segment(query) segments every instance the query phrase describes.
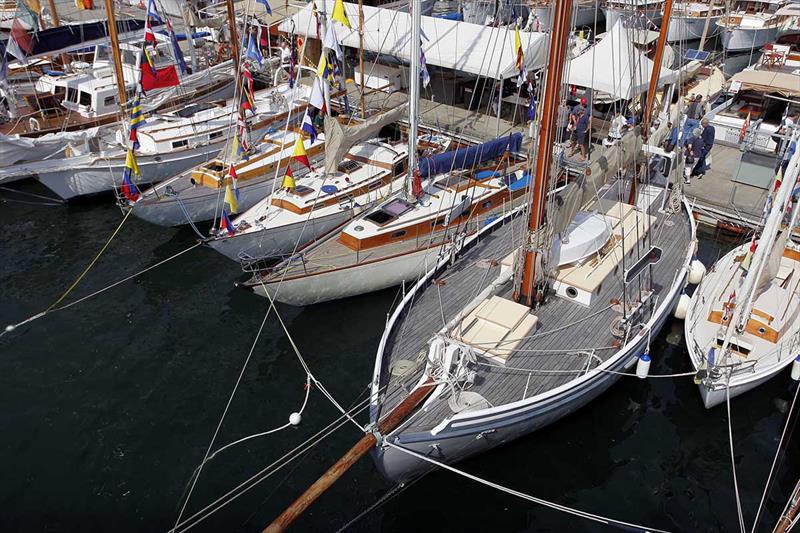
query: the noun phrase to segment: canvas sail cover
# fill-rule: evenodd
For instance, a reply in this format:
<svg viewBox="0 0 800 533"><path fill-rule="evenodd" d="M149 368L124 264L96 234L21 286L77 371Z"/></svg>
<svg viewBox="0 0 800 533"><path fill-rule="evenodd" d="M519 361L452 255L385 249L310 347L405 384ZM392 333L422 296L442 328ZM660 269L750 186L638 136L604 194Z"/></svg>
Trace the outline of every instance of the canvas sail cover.
<svg viewBox="0 0 800 533"><path fill-rule="evenodd" d="M504 151L519 152L522 142L522 133L515 133L482 144L434 155L419 161L419 172L422 178L426 178L456 170L472 168L480 163L503 156Z"/></svg>
<svg viewBox="0 0 800 533"><path fill-rule="evenodd" d="M421 26L423 37L422 47L427 64L489 78L500 79L515 77L520 73L516 65L516 54L513 29L493 27L432 17L423 16ZM411 52L410 40L411 22L409 14L394 10L373 7L364 5L364 51L409 61ZM526 69L530 72L545 66L548 40L546 33L520 32ZM310 4L280 25L279 30L283 32L293 31L302 36L316 38L316 23ZM348 29L340 24L333 24L338 42L342 45L353 48L359 48L359 35L357 25L352 23L353 29ZM346 13L350 21L358 21L358 5L344 2ZM328 0L323 7L317 4L320 11L333 13L334 1Z"/></svg>
<svg viewBox="0 0 800 533"><path fill-rule="evenodd" d="M576 58L569 62L567 83L581 87L585 87L606 93L618 99L628 100L647 91L654 64L642 51L634 46L634 37L631 30L625 28L621 20L606 35L601 41ZM659 86L674 82L677 78L677 71L661 66L658 82Z"/></svg>
<svg viewBox="0 0 800 533"><path fill-rule="evenodd" d="M357 143L374 136L384 127L401 119L406 112L406 104L384 113L377 114L351 126L342 126L337 119L326 115L324 124L326 148L325 153L325 174L327 175L335 173L339 164L350 149Z"/></svg>

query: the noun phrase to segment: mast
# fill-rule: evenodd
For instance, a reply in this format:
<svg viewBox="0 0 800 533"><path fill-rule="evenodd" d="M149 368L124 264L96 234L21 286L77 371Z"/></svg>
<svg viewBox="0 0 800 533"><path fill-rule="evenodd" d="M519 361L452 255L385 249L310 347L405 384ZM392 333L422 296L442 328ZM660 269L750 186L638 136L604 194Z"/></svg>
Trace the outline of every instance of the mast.
<svg viewBox="0 0 800 533"><path fill-rule="evenodd" d="M235 11L234 9L233 0L226 0L226 4L231 42L231 51L234 67L235 76L238 86L240 55L238 33L236 27Z"/></svg>
<svg viewBox="0 0 800 533"><path fill-rule="evenodd" d="M524 261L522 281L519 292L515 296L515 300L529 306L535 304L536 280L537 275L536 266L538 253L536 239L536 235L544 220L544 208L551 164L559 97L561 90L566 52L572 12L572 0L556 0L553 19L545 86L537 149L536 169L532 186L529 224Z"/></svg>
<svg viewBox="0 0 800 533"><path fill-rule="evenodd" d="M124 112L127 99L125 83L120 53L120 45L118 37L113 5L113 0L105 0L105 7L107 12L108 22L108 31L112 46L112 54L119 97L119 103L120 109Z"/></svg>
<svg viewBox="0 0 800 533"><path fill-rule="evenodd" d="M699 45L699 51L703 51L705 44L710 23L712 12L715 5L716 0L709 0L708 9L703 31Z"/></svg>
<svg viewBox="0 0 800 533"><path fill-rule="evenodd" d="M410 185L413 174L418 165L417 156L418 118L420 74L421 21L421 0L410 0L411 16L412 21L410 71L409 80L409 124L408 147L408 177L406 190L410 193Z"/></svg>
<svg viewBox="0 0 800 533"><path fill-rule="evenodd" d="M649 84L641 126L641 133L643 141L646 143L649 136L649 131L652 112L654 108L654 101L663 60L663 52L665 48L671 13L673 4L673 0L666 0L664 6L663 20L662 20L655 54L653 67ZM631 179L630 195L629 193L628 203L634 205L636 201L636 178Z"/></svg>
<svg viewBox="0 0 800 533"><path fill-rule="evenodd" d="M365 119L365 77L363 56L364 42L363 44L364 30L363 0L359 0L358 6L359 26L359 68L361 73L360 94L361 117Z"/></svg>
<svg viewBox="0 0 800 533"><path fill-rule="evenodd" d="M49 7L51 14L53 27L60 27L60 19L56 7L55 0L48 0Z"/></svg>

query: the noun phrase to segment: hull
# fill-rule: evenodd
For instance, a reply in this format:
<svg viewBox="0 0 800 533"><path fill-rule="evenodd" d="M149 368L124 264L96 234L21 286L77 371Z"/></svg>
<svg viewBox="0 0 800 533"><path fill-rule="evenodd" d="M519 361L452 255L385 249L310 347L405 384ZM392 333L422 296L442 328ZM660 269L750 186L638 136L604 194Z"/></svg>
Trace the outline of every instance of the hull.
<svg viewBox="0 0 800 533"><path fill-rule="evenodd" d="M629 11L616 8L605 8L604 11L606 22L606 31L610 31L620 20L631 27L643 29L652 29L660 24L662 18L661 5L655 7L637 8L635 16Z"/></svg>
<svg viewBox="0 0 800 533"><path fill-rule="evenodd" d="M636 364L637 358L648 348L648 335L636 335L599 368L548 392L510 403L445 419L432 430L416 433L399 430L386 436L393 443L438 461L451 464L489 450L544 427L577 410L598 397L621 377L616 372L628 371ZM379 471L388 479L398 482L404 482L424 474L436 467L432 464L384 444L373 449L373 457ZM694 246L692 240L683 259L681 270L677 272L669 288L648 322L650 334L657 335L672 313L683 291ZM382 339L378 355L380 361L388 337L409 304L427 281L444 268L444 263L440 263L438 268L429 272L404 299L392 316ZM691 217L688 222L693 236L696 228ZM690 208L684 199L685 214ZM373 417L377 406L372 403Z"/></svg>
<svg viewBox="0 0 800 533"><path fill-rule="evenodd" d="M734 28L732 29L722 29L721 34L721 38L723 46L726 51L757 51L766 44L774 41L777 36L779 31L779 27L772 27L773 28L753 29Z"/></svg>
<svg viewBox="0 0 800 533"><path fill-rule="evenodd" d="M376 291L399 285L403 283L416 282L437 260L440 246L389 259L321 273L297 279L288 279L263 285L259 284L253 286L254 293L266 296L264 287L276 301L296 306L305 306L345 298ZM351 281L355 278L359 279L357 285Z"/></svg>
<svg viewBox="0 0 800 533"><path fill-rule="evenodd" d="M577 5L573 6L573 13L574 27L578 28L587 26L594 27L595 19L596 15L598 22L602 21L604 16L602 11L596 10L593 4L587 5ZM549 31L551 26L552 12L550 6L541 6L531 9L538 22L534 22L533 31Z"/></svg>
<svg viewBox="0 0 800 533"><path fill-rule="evenodd" d="M168 194L164 182L156 189L151 189L145 192L140 199L129 208L133 210L133 215L143 220L160 226L171 227L214 220L219 214L223 203L224 193L216 189L204 187L191 188L178 193ZM239 195L238 202L239 210L243 212L252 207L272 192L274 180L271 175L239 182ZM189 176L180 176L174 179L189 181Z"/></svg>
<svg viewBox="0 0 800 533"><path fill-rule="evenodd" d="M701 39L704 31L706 18L702 17L701 18L693 17L679 17L672 17L670 21L667 36L668 42L674 42ZM716 22L722 17L721 16L712 16L709 20L709 24L706 37L710 38L718 34L720 30Z"/></svg>
<svg viewBox="0 0 800 533"><path fill-rule="evenodd" d="M34 174L38 180L64 200L68 201L83 197L115 191L119 186L125 166L124 156L111 161L105 158L90 159L82 157L67 168L62 167L55 170L36 170ZM138 156L137 162L141 172L141 179L136 181L137 186L155 183L175 175L187 169L202 163L218 152L222 145L215 144L213 149L161 156ZM90 164L80 165L88 159Z"/></svg>
<svg viewBox="0 0 800 533"><path fill-rule="evenodd" d="M212 239L206 243L216 251L237 262L279 257L293 252L304 244L320 238L344 223L352 217L353 211L348 209L340 212L291 224L265 230L246 233L238 233L229 237Z"/></svg>
<svg viewBox="0 0 800 533"><path fill-rule="evenodd" d="M732 399L753 389L766 382L786 367L781 367L763 376L759 375L757 378L745 383L730 386L730 398ZM698 386L705 408L709 409L727 401L727 393L725 388L712 390L700 384ZM790 357L787 362L787 367L793 361Z"/></svg>

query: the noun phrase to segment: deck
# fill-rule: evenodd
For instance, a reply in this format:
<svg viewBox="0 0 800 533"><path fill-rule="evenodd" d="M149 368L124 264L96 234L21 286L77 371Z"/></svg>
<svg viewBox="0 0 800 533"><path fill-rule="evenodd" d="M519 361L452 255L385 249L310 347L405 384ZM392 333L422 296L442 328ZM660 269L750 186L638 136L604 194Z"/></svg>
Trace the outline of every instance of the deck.
<svg viewBox="0 0 800 533"><path fill-rule="evenodd" d="M479 357L478 377L469 391L480 393L492 406L502 405L554 389L616 353L615 339L610 330L611 321L619 315L609 302L614 298L622 299L622 282L612 275L604 282L592 305L587 307L551 295L548 303L533 312L539 317L539 327L534 335L525 338L504 366ZM499 261L518 245L525 221L518 219L503 228L496 230L461 257L455 266L442 272L422 291L405 316L398 321L388 341L382 370L381 383L387 386L383 408L385 413L397 404L418 379L423 368L429 341L435 333L498 275L500 266L490 266L489 258ZM682 211L670 214L657 212L657 201L649 212L658 218L653 227L653 242L664 250L663 258L653 268L655 298L663 297L684 261L691 234L689 220ZM404 432L427 431L454 413L448 405L449 393L434 402L424 411L417 411ZM390 368L401 359L417 364L415 370L401 377L391 376ZM616 185L610 185L600 195L616 199L620 193ZM508 283L502 294L508 295L511 288Z"/></svg>

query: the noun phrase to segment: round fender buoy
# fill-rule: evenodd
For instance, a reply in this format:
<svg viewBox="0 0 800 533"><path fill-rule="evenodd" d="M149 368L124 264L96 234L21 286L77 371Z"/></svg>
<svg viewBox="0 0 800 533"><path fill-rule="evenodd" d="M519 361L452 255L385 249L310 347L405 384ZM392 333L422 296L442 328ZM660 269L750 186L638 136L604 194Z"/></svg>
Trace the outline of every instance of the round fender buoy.
<svg viewBox="0 0 800 533"><path fill-rule="evenodd" d="M703 263L699 260L695 258L691 262L689 268L688 279L689 283L696 285L700 283L704 277L706 273L706 268Z"/></svg>
<svg viewBox="0 0 800 533"><path fill-rule="evenodd" d="M651 363L651 358L648 352L644 352L639 358L637 362L636 371L636 376L640 379L644 379L648 376Z"/></svg>
<svg viewBox="0 0 800 533"><path fill-rule="evenodd" d="M296 426L300 424L302 419L302 418L301 414L297 412L292 412L289 417L289 421L291 425Z"/></svg>
<svg viewBox="0 0 800 533"><path fill-rule="evenodd" d="M679 299L676 306L673 314L676 319L683 320L686 318L691 301L690 297L686 294L682 294Z"/></svg>
<svg viewBox="0 0 800 533"><path fill-rule="evenodd" d="M794 360L792 364L791 371L791 378L795 381L800 381L800 354Z"/></svg>

